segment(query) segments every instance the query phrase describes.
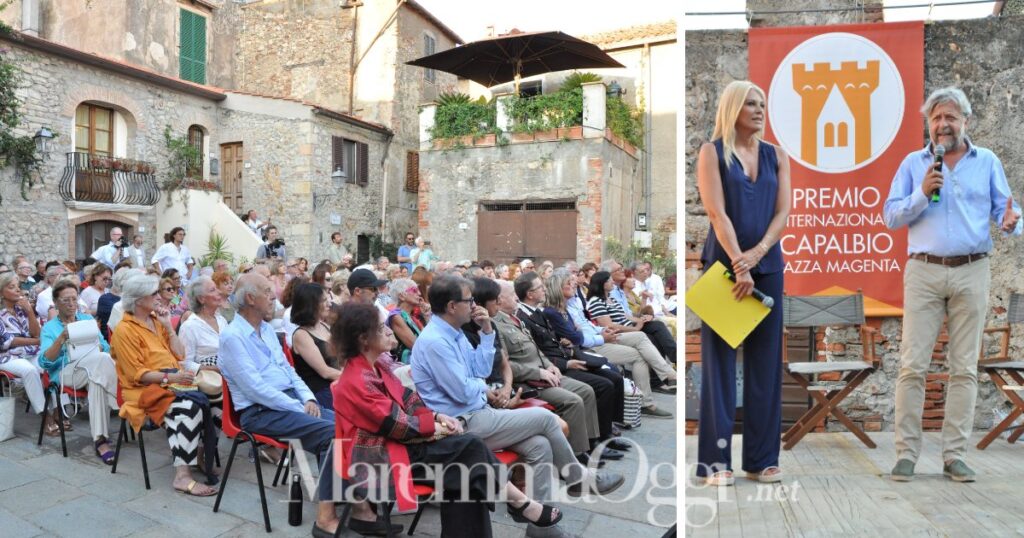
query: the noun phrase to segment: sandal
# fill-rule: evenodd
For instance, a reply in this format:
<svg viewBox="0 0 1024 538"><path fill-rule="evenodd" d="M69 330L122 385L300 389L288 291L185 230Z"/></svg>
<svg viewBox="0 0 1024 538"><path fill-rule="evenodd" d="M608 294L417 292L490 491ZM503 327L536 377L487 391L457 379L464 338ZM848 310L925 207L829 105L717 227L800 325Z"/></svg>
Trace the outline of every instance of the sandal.
<svg viewBox="0 0 1024 538"><path fill-rule="evenodd" d="M97 456L107 465L112 465L114 461L115 455L114 451L110 450L109 449L108 439L102 438L95 441L94 444L94 450ZM108 450L100 454L99 447L104 444L108 444Z"/></svg>
<svg viewBox="0 0 1024 538"><path fill-rule="evenodd" d="M734 484L734 477L732 471L719 471L710 476L705 479L705 484L713 486L730 486Z"/></svg>
<svg viewBox="0 0 1024 538"><path fill-rule="evenodd" d="M783 479L783 474L781 470L778 466L770 466L759 472L746 472L746 478L757 481L761 483L774 483L779 482Z"/></svg>
<svg viewBox="0 0 1024 538"><path fill-rule="evenodd" d="M46 423L44 432L46 436L53 437L60 437L60 428L56 421L50 416Z"/></svg>
<svg viewBox="0 0 1024 538"><path fill-rule="evenodd" d="M507 511L514 521L518 523L526 523L533 524L534 526L543 528L550 527L558 523L563 518L563 513L556 508L545 504L540 505L543 507L540 517L535 522L525 516L525 511L528 506L535 501L527 500L523 505L518 508L514 508L511 503L507 503ZM553 515L557 509L557 514Z"/></svg>
<svg viewBox="0 0 1024 538"><path fill-rule="evenodd" d="M197 493L194 491L196 487L199 483L195 480L190 480L188 485L185 489L173 488L178 492L187 495L201 497L207 497L215 495L218 491L214 488L210 488L206 493Z"/></svg>

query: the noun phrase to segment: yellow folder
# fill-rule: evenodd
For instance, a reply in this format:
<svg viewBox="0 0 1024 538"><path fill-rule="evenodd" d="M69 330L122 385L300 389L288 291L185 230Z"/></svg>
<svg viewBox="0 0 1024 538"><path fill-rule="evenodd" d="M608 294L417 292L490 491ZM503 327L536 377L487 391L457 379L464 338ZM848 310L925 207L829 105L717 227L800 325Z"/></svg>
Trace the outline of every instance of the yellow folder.
<svg viewBox="0 0 1024 538"><path fill-rule="evenodd" d="M717 260L693 286L686 290L685 305L706 323L733 348L737 348L752 331L768 314L770 309L750 295L737 302L731 292L734 283L726 276L727 268Z"/></svg>

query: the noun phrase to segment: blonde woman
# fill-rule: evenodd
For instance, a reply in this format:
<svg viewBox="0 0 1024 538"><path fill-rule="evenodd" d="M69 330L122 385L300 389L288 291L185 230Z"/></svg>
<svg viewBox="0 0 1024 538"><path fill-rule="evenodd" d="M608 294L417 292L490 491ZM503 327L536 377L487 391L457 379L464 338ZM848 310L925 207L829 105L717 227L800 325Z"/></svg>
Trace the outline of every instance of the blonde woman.
<svg viewBox="0 0 1024 538"><path fill-rule="evenodd" d="M735 81L728 85L720 98L712 141L701 146L697 168L698 190L711 224L702 255L703 266L707 268L717 261L732 269L736 279L733 293L737 300L751 293L755 286L781 304L784 262L778 242L791 207L789 157L783 149L763 141L766 113L764 92L750 81ZM783 476L778 464L781 432L781 361L782 308L774 308L744 342L745 349L759 350L756 359L744 361L744 429L742 467L748 477L763 482L778 482ZM702 385L697 474L713 485L732 485L731 444L735 405L736 351L704 323L702 327Z"/></svg>

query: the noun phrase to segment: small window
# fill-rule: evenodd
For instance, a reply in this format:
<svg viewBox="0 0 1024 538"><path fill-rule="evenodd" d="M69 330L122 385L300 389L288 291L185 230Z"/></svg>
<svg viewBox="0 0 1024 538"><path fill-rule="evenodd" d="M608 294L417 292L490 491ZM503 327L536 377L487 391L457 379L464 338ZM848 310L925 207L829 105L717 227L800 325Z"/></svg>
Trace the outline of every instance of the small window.
<svg viewBox="0 0 1024 538"><path fill-rule="evenodd" d="M354 184L364 186L368 184L368 145L340 137L332 137L332 178L335 172L340 171L343 183Z"/></svg>
<svg viewBox="0 0 1024 538"><path fill-rule="evenodd" d="M436 40L431 36L424 33L424 56L428 56L434 54L436 51ZM424 79L433 84L436 80L436 71L432 69L425 70Z"/></svg>
<svg viewBox="0 0 1024 538"><path fill-rule="evenodd" d="M197 125L191 125L188 130L187 139L190 146L196 149L197 153L197 159L193 162L188 163L186 172L189 177L201 179L203 177L204 147L204 134L202 128Z"/></svg>
<svg viewBox="0 0 1024 538"><path fill-rule="evenodd" d="M407 152L406 169L406 177L405 190L408 192L418 192L419 182L419 165L418 152L412 151Z"/></svg>
<svg viewBox="0 0 1024 538"><path fill-rule="evenodd" d="M526 98L536 96L542 94L542 81L538 80L521 83L520 86L519 97Z"/></svg>

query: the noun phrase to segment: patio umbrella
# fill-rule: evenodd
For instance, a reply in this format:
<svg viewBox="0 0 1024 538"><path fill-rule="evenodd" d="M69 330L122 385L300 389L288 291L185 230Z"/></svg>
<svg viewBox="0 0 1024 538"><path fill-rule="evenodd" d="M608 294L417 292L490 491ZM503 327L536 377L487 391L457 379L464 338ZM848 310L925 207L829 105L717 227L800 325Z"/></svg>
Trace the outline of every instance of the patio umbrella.
<svg viewBox="0 0 1024 538"><path fill-rule="evenodd" d="M451 73L474 81L488 87L514 80L517 94L520 78L545 73L572 69L625 67L595 45L558 31L519 33L480 40L411 61L407 64Z"/></svg>

